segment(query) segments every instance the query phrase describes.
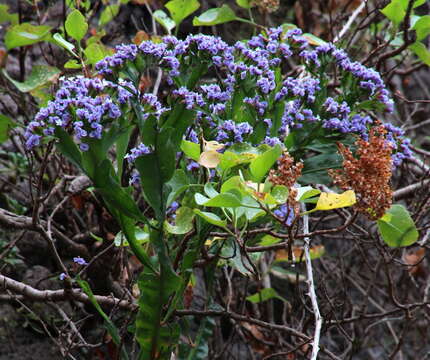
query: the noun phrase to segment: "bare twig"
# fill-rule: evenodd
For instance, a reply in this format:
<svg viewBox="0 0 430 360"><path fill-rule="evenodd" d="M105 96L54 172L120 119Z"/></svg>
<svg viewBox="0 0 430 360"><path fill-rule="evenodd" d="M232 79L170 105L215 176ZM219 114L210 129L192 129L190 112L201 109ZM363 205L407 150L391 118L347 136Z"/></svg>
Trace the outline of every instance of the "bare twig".
<svg viewBox="0 0 430 360"><path fill-rule="evenodd" d="M315 324L314 337L312 343L312 350L311 359L316 360L318 355L319 349L319 343L322 324L323 319L320 313L315 288L310 250L310 237L304 237L304 251L306 267L307 278L307 282L309 289L309 295L311 299L312 307L314 313L315 319ZM306 213L303 217L303 232L305 235L309 233L309 217ZM305 204L302 204L302 211L306 211Z"/></svg>

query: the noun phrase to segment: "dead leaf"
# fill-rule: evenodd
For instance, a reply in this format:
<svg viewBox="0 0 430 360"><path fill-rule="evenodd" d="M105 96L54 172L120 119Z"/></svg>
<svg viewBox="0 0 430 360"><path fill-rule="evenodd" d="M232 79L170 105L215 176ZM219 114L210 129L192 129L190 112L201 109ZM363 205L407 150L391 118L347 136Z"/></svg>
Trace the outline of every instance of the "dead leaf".
<svg viewBox="0 0 430 360"><path fill-rule="evenodd" d="M323 245L317 245L310 248L310 252L311 260L317 259L318 258L324 255L325 251L325 249ZM302 247L294 246L293 245L292 250L293 256L296 262L304 261L305 257L304 256L304 250ZM289 261L288 256L288 251L285 249L281 249L276 251L276 255L275 259L278 261Z"/></svg>
<svg viewBox="0 0 430 360"><path fill-rule="evenodd" d="M134 37L132 41L133 41L134 44L139 45L144 41L150 40L150 36L144 31L143 30L139 30Z"/></svg>
<svg viewBox="0 0 430 360"><path fill-rule="evenodd" d="M209 169L214 168L216 168L220 162L221 158L221 154L214 150L209 150L211 151L205 151L201 153L198 163L203 166Z"/></svg>
<svg viewBox="0 0 430 360"><path fill-rule="evenodd" d="M424 276L424 267L422 261L425 255L425 248L419 248L419 249L408 253L403 256L403 261L410 266L408 266L408 271L411 275L416 277L423 276Z"/></svg>

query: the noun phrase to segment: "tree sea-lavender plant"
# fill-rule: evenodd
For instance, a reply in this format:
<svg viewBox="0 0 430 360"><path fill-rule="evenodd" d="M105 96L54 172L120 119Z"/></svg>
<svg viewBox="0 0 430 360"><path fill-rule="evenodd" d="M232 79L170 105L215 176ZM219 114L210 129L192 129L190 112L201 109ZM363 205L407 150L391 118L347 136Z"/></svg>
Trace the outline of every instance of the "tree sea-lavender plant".
<svg viewBox="0 0 430 360"><path fill-rule="evenodd" d="M174 321L175 311L183 307L183 296L196 261L205 262L207 267L215 269L219 256L227 248L241 261L244 272L255 272L254 259L246 250L244 241L248 230L266 226L284 232L298 224L297 201L316 200L319 190L297 185L328 182L327 169L341 166L342 160L337 151L337 144L352 145L357 137L366 140L372 128L378 124L375 113L393 111L393 103L379 73L350 59L346 53L331 44L311 46L298 29L274 28L249 40L229 45L217 37L191 34L184 41L168 35L158 43L146 41L139 45L119 45L115 53L97 64L98 77L91 78L76 77L64 79L54 99L42 108L27 128L25 138L29 150L54 139L58 149L91 179L112 215L117 221L133 252L145 267L138 280L140 292L139 312L136 318L135 335L141 347L141 359L168 359L179 337L181 327ZM272 184L267 176L270 170L277 168L276 160L287 150L297 162L303 159L304 167L294 186ZM401 130L385 123L385 140L391 148L391 161L396 166L411 153ZM142 74L159 67L164 71L164 83L159 94L145 93L139 87ZM148 234L151 250L145 251L135 236L142 227ZM214 228L227 234L223 241L206 242ZM136 203L132 195L139 181L145 204ZM353 199L337 206L316 206L320 210L354 204ZM259 241L253 237L246 239L248 244Z"/></svg>

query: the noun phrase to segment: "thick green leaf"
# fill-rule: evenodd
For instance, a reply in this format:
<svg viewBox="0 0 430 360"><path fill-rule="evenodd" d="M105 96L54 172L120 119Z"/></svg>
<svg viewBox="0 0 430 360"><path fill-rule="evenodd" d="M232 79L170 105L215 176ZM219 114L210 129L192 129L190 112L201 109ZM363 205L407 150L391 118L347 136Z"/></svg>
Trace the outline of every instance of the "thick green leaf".
<svg viewBox="0 0 430 360"><path fill-rule="evenodd" d="M182 140L181 145L181 149L185 154L188 157L194 160L195 161L199 161L200 155L201 153L200 148L200 144L199 144L185 140Z"/></svg>
<svg viewBox="0 0 430 360"><path fill-rule="evenodd" d="M384 216L377 221L379 231L385 243L391 247L399 247L408 246L414 243L418 240L419 234L414 222L406 208L403 205L395 204L388 210Z"/></svg>
<svg viewBox="0 0 430 360"><path fill-rule="evenodd" d="M200 6L199 0L172 0L164 4L169 11L172 19L173 19L177 26L187 17L197 10Z"/></svg>
<svg viewBox="0 0 430 360"><path fill-rule="evenodd" d="M175 225L172 225L167 221L164 222L164 227L167 232L178 235L185 234L192 230L193 226L193 222L195 215L192 209L187 207L182 207L177 210L175 220Z"/></svg>
<svg viewBox="0 0 430 360"><path fill-rule="evenodd" d="M430 66L430 52L425 45L421 42L419 42L417 41L409 46L409 47L418 57L422 62L429 66Z"/></svg>
<svg viewBox="0 0 430 360"><path fill-rule="evenodd" d="M119 12L120 8L120 5L116 4L114 5L108 5L102 12L99 19L99 26L101 27L105 25L111 21Z"/></svg>
<svg viewBox="0 0 430 360"><path fill-rule="evenodd" d="M157 158L155 154L147 154L140 157L136 159L135 164L136 167L139 172L143 191L145 198L148 203L154 210L158 218L162 218L163 214L163 185L162 178L159 167Z"/></svg>
<svg viewBox="0 0 430 360"><path fill-rule="evenodd" d="M14 13L9 13L9 6L5 4L0 4L0 24L5 22L9 22L13 25L17 24L18 22L18 14Z"/></svg>
<svg viewBox="0 0 430 360"><path fill-rule="evenodd" d="M272 167L276 161L282 154L282 150L280 146L276 144L276 146L258 156L253 160L251 162L250 166L250 170L251 174L256 182L261 182L261 181L267 173Z"/></svg>
<svg viewBox="0 0 430 360"><path fill-rule="evenodd" d="M50 31L53 28L45 25L35 26L29 23L21 23L23 24L18 24L11 27L7 30L4 40L6 46L9 50L16 47L31 45L35 43L48 40L51 36Z"/></svg>
<svg viewBox="0 0 430 360"><path fill-rule="evenodd" d="M170 18L163 10L158 10L153 13L153 17L158 23L164 27L168 34L170 34L172 29L176 26L176 25L175 21Z"/></svg>
<svg viewBox="0 0 430 360"><path fill-rule="evenodd" d="M61 128L57 127L55 131L55 135L59 140L56 145L62 154L71 162L82 170L83 170L82 161L82 154L70 135L64 130Z"/></svg>
<svg viewBox="0 0 430 360"><path fill-rule="evenodd" d="M204 220L213 225L215 225L223 228L227 226L227 222L226 221L221 219L220 217L215 214L208 212L204 212L197 209L194 209L194 213L198 215L204 219Z"/></svg>
<svg viewBox="0 0 430 360"><path fill-rule="evenodd" d="M421 16L418 21L414 24L413 29L416 30L417 40L418 41L420 41L426 38L430 33L430 15L424 15L426 16Z"/></svg>
<svg viewBox="0 0 430 360"><path fill-rule="evenodd" d="M65 28L68 34L74 39L78 42L83 39L86 34L88 29L88 25L85 18L79 10L73 10L67 17L65 23Z"/></svg>
<svg viewBox="0 0 430 360"><path fill-rule="evenodd" d="M222 7L218 8L213 8L208 10L199 16L193 19L193 26L211 26L220 24L236 20L237 18L233 10L225 3Z"/></svg>
<svg viewBox="0 0 430 360"><path fill-rule="evenodd" d="M32 69L31 73L24 82L20 82L13 79L7 74L5 70L2 71L6 78L10 81L17 87L19 91L24 92L30 92L54 80L60 74L60 70L54 67L46 65L34 65Z"/></svg>
<svg viewBox="0 0 430 360"><path fill-rule="evenodd" d="M77 282L84 292L89 298L91 302L98 312L102 317L104 319L106 328L111 336L114 343L119 346L121 343L121 339L119 331L115 325L106 313L102 309L92 291L89 285L86 281L77 278ZM121 356L125 359L129 359L125 348L122 347Z"/></svg>
<svg viewBox="0 0 430 360"><path fill-rule="evenodd" d="M9 132L10 128L12 128L16 126L14 122L8 117L2 114L0 114L0 143L2 143L8 139L9 137Z"/></svg>
<svg viewBox="0 0 430 360"><path fill-rule="evenodd" d="M215 327L216 323L214 319L210 317L206 317L202 319L196 337L193 341L193 346L189 346L188 344L180 344L179 349L178 360L204 360L208 359L208 355L209 349L208 344L211 339L213 335L213 328Z"/></svg>
<svg viewBox="0 0 430 360"><path fill-rule="evenodd" d="M278 295L275 289L271 288L265 288L260 291L259 292L249 296L245 299L253 303L258 303L266 301L275 298L277 298L283 301L285 301L283 298Z"/></svg>

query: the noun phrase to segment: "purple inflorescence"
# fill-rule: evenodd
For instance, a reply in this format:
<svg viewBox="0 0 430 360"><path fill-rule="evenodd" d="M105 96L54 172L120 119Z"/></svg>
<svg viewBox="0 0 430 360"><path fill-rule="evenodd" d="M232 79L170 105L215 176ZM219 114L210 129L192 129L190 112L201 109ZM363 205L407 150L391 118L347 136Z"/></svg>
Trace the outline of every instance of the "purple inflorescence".
<svg viewBox="0 0 430 360"><path fill-rule="evenodd" d="M295 212L293 207L292 207L287 204L284 204L274 211L274 215L282 219L287 226L291 226L295 218Z"/></svg>
<svg viewBox="0 0 430 360"><path fill-rule="evenodd" d="M189 129L201 128L202 136L230 145L236 142L249 142L253 139L263 139L261 143L272 145L282 142L288 133L307 126L321 129L326 134L356 134L365 139L374 121L356 106L366 101L382 104L385 111L393 111L393 102L378 72L350 59L346 52L329 43L317 46L311 46L301 30L296 28L285 31L280 26L250 39L229 45L217 37L199 34L187 36L183 41L173 36L165 36L160 43L145 41L138 45L118 45L115 53L95 65L100 74L108 76L141 73L144 67L156 66L165 71L167 83L171 86L166 107L159 97L150 93L140 94L129 80L120 80L115 84L106 80L77 78L66 80L53 101L45 108L41 109L33 121L28 124L25 135L28 149L41 144L43 136L54 136L57 128L63 128L73 135L81 150L86 151L90 148L86 139L92 138L99 139L103 136L106 125L122 116L131 97L140 100L141 120L153 115L159 123L163 123L162 115L173 110L178 103L183 104L194 121ZM397 128L387 125L388 139L399 152L393 156L395 165L410 154L409 145ZM151 150L142 144L127 155L129 161ZM299 67L287 76L283 73L292 56ZM198 143L197 135L193 130L189 130L183 138ZM264 134L253 131L262 122ZM336 68L337 79L330 78L332 68ZM332 91L328 84L336 84L339 79L336 91ZM189 163L189 169L197 168L199 164ZM202 73L196 77L191 73L200 69ZM131 71L122 71L130 65Z"/></svg>
<svg viewBox="0 0 430 360"><path fill-rule="evenodd" d="M236 123L231 120L227 120L221 125L217 129L216 141L221 141L229 145L235 143L239 143L244 141L244 136L252 134L253 130L252 126L249 123L245 122L240 123Z"/></svg>
<svg viewBox="0 0 430 360"><path fill-rule="evenodd" d="M84 258L78 256L73 258L73 262L79 265L84 266L89 264L83 259Z"/></svg>
<svg viewBox="0 0 430 360"><path fill-rule="evenodd" d="M132 163L139 157L146 154L150 154L152 152L150 148L144 144L141 144L136 147L132 149L131 149L129 153L125 155L125 160L126 158L128 162Z"/></svg>
<svg viewBox="0 0 430 360"><path fill-rule="evenodd" d="M96 78L91 79L82 77L75 77L63 81L62 86L57 92L54 100L48 102L48 105L37 113L33 121L28 124L24 136L26 140L26 148L31 149L40 144L41 136L53 136L57 127L72 133L82 151L87 151L89 147L85 140L90 138L101 139L105 124L117 119L122 115L121 106L137 93L131 82L121 81L116 84L109 81Z"/></svg>

